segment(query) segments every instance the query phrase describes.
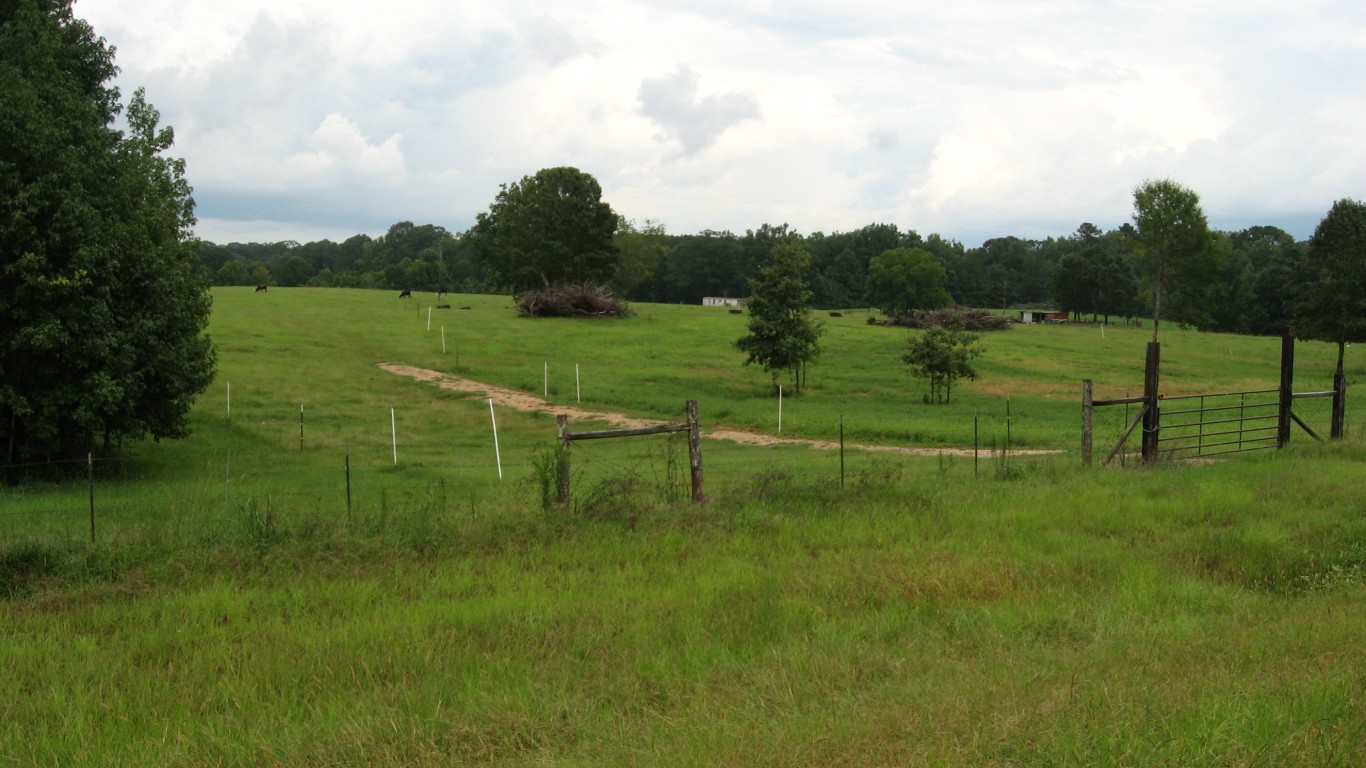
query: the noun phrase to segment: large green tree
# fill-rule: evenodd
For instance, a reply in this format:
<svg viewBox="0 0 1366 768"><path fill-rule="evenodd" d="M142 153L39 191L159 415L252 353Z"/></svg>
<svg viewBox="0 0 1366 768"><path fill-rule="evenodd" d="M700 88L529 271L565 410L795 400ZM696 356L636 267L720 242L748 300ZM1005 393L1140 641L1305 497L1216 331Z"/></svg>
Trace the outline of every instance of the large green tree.
<svg viewBox="0 0 1366 768"><path fill-rule="evenodd" d="M516 292L573 283L608 283L614 276L619 255L613 240L620 221L608 203L602 201L602 189L594 177L573 167L547 168L510 185L503 185L487 213L480 213L471 231L487 273L495 283Z"/></svg>
<svg viewBox="0 0 1366 768"><path fill-rule="evenodd" d="M811 291L806 278L811 259L809 254L796 242L775 246L759 281L751 281L751 293L745 303L750 317L747 334L735 342L736 348L748 354L745 364L757 363L772 374L775 387L780 372L788 371L798 393L802 387L804 367L821 354L819 338L823 331L821 323L812 318L810 312Z"/></svg>
<svg viewBox="0 0 1366 768"><path fill-rule="evenodd" d="M1337 373L1342 374L1346 343L1366 341L1366 204L1346 198L1335 202L1310 239L1307 253L1300 264L1299 294L1296 303L1296 331L1301 337L1332 342L1338 346Z"/></svg>
<svg viewBox="0 0 1366 768"><path fill-rule="evenodd" d="M902 314L918 310L937 309L952 304L952 298L946 289L947 274L945 268L926 250L919 248L896 248L882 252L870 261L867 274L865 300L890 315Z"/></svg>
<svg viewBox="0 0 1366 768"><path fill-rule="evenodd" d="M145 436L178 437L188 433L187 415L193 400L214 378L214 352L205 333L211 301L204 281L193 273L198 258L191 238L193 204L182 161L164 156L174 140L170 128L158 128L159 116L138 90L126 109L124 131L114 125L123 109L117 89L107 84L116 73L112 51L87 23L73 17L70 0L5 0L0 3L0 462L11 464L69 458L117 448L124 440Z"/></svg>
<svg viewBox="0 0 1366 768"><path fill-rule="evenodd" d="M1153 341L1157 341L1159 324L1165 313L1177 322L1199 326L1209 324L1217 294L1218 278L1223 267L1224 253L1217 245L1195 192L1169 179L1146 181L1134 190L1133 215L1141 258L1147 269L1148 286L1151 290L1153 314Z"/></svg>

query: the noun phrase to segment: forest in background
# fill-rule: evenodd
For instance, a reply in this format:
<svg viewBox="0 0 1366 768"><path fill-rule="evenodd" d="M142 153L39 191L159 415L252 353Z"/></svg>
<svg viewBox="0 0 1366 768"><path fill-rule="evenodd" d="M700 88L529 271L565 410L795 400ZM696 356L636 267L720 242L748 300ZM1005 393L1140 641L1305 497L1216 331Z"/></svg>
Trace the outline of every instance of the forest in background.
<svg viewBox="0 0 1366 768"><path fill-rule="evenodd" d="M1149 310L1144 294L1134 226L1128 223L1107 231L1087 222L1069 235L1037 241L1010 236L994 238L973 249L935 234L924 236L893 224L872 224L847 232L801 234L786 224L764 225L741 234L711 230L685 235L669 234L660 224L621 219L615 239L621 257L611 287L629 301L699 304L704 296L745 297L775 245L796 243L811 254L810 283L813 307L831 309L867 306L866 285L871 259L893 248L921 248L945 267L947 290L956 304L1001 308L1055 308L1079 318L1125 318L1145 315ZM403 220L378 237L358 234L342 242L198 243L200 275L211 284L344 287L496 294L506 292L487 277L476 236ZM1262 226L1215 234L1224 266L1208 330L1252 334L1279 334L1292 320L1294 274L1307 246L1277 227Z"/></svg>

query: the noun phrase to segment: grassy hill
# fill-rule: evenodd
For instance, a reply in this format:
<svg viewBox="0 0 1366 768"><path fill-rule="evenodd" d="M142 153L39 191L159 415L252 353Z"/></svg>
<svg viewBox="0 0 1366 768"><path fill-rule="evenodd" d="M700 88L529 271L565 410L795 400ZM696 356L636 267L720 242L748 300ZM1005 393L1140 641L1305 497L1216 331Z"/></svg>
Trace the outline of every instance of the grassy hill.
<svg viewBox="0 0 1366 768"><path fill-rule="evenodd" d="M49 480L0 489L0 685L4 690L0 759L22 765L456 765L1358 765L1366 761L1366 665L1361 660L1366 568L1366 446L1349 410L1349 441L1326 447L1298 437L1290 449L1200 466L1084 471L1076 465L1080 378L1093 378L1102 397L1140 389L1144 330L1110 327L1023 327L986 337L981 380L956 388L952 406L926 406L897 361L908 332L867 326L857 313L828 319L827 354L811 374L809 391L784 401L783 435L832 438L842 414L850 442L970 446L972 415L1000 446L1009 395L1013 444L1066 451L1044 456L908 456L850 451L843 488L835 452L705 441L709 503L699 508L678 499L679 446L664 438L603 442L575 452L575 501L566 509L541 505L541 484L555 425L548 415L497 412L504 479L498 478L487 402L378 370L388 360L540 393L547 369L552 402L575 403L574 364L579 365L583 407L670 419L697 398L705 425L776 432L776 405L763 372L744 368L729 344L743 333L743 318L699 307L639 306L635 319L604 322L522 320L504 298L456 296L426 324L430 299L354 290L218 290L211 330L220 348L220 380L197 406L190 440L135 446L132 459L96 467L97 543L89 543L87 482ZM1275 387L1279 341L1172 331L1163 337L1169 393ZM1297 354L1303 388L1326 389L1332 350L1306 343Z"/></svg>

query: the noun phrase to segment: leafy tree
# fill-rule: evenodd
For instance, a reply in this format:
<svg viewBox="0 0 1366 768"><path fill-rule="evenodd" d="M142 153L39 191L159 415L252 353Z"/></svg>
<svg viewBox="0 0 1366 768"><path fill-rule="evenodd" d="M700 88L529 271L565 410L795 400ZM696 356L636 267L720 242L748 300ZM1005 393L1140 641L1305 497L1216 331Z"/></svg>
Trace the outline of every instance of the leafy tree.
<svg viewBox="0 0 1366 768"><path fill-rule="evenodd" d="M1230 258L1221 276L1214 328L1221 331L1263 335L1278 335L1294 322L1294 290L1297 270L1303 248L1290 234L1272 226L1256 226L1227 235Z"/></svg>
<svg viewBox="0 0 1366 768"><path fill-rule="evenodd" d="M760 280L751 282L751 294L745 303L749 314L748 334L735 342L736 348L748 355L745 364L757 363L772 374L775 388L779 371L788 371L795 385L795 391L799 393L802 385L804 367L820 355L819 338L822 332L822 324L811 317L809 309L812 293L805 280L810 263L810 255L797 244L789 243L774 247Z"/></svg>
<svg viewBox="0 0 1366 768"><path fill-rule="evenodd" d="M480 213L470 234L477 239L478 252L492 281L515 292L570 283L608 283L614 274L619 256L613 240L619 221L609 204L601 200L601 187L591 175L569 166L545 169L510 185L502 185L488 213Z"/></svg>
<svg viewBox="0 0 1366 768"><path fill-rule="evenodd" d="M866 291L865 281L871 260L881 253L898 248L920 247L924 243L915 231L901 232L895 224L871 224L854 231L825 235L818 233L806 238L806 246L813 256L813 288L816 294L813 301L814 306L835 308L856 306L862 301Z"/></svg>
<svg viewBox="0 0 1366 768"><path fill-rule="evenodd" d="M158 128L159 115L139 89L126 107L126 133L112 127L122 108L117 89L105 84L116 74L112 52L87 23L73 17L70 0L12 0L0 4L0 455L5 463L83 457L87 451L109 451L128 438L185 436L191 402L214 378L214 351L204 332L211 304L206 284L195 273L197 254L190 236L194 206L181 161L162 155L174 142L170 128Z"/></svg>
<svg viewBox="0 0 1366 768"><path fill-rule="evenodd" d="M1096 313L1100 265L1093 248L1086 251L1069 253L1060 259L1055 270L1053 296L1058 309L1075 316L1085 313Z"/></svg>
<svg viewBox="0 0 1366 768"><path fill-rule="evenodd" d="M952 304L952 298L945 288L947 277L946 271L929 252L919 248L897 248L882 252L870 261L866 283L866 301L890 315L903 314L916 310L937 309Z"/></svg>
<svg viewBox="0 0 1366 768"><path fill-rule="evenodd" d="M620 257L611 286L617 296L635 298L634 291L652 278L668 250L665 244L666 230L662 223L650 219L638 224L621 216L614 241Z"/></svg>
<svg viewBox="0 0 1366 768"><path fill-rule="evenodd" d="M928 380L930 390L925 399L925 403L946 403L950 401L953 382L959 378L974 380L978 374L969 362L984 353L979 344L981 334L968 332L954 327L933 327L911 336L908 349L901 359L910 367L911 375Z"/></svg>
<svg viewBox="0 0 1366 768"><path fill-rule="evenodd" d="M292 287L304 285L315 272L304 259L293 251L289 251L276 258L272 266L272 272L281 286Z"/></svg>
<svg viewBox="0 0 1366 768"><path fill-rule="evenodd" d="M1140 253L1147 270L1147 277L1152 296L1153 320L1153 341L1157 341L1159 324L1165 309L1176 322L1200 326L1209 323L1224 254L1216 245L1196 193L1169 179L1145 182L1135 189L1133 218L1137 230Z"/></svg>
<svg viewBox="0 0 1366 768"><path fill-rule="evenodd" d="M1138 288L1127 240L1120 232L1104 233L1093 225L1084 222L1073 236L1062 240L1072 246L1058 259L1053 272L1053 298L1059 309L1074 314L1104 315L1107 321L1110 315L1131 316L1137 312L1136 303Z"/></svg>
<svg viewBox="0 0 1366 768"><path fill-rule="evenodd" d="M234 257L222 265L217 271L215 278L215 285L224 286L240 286L250 284L251 278L245 265L238 259Z"/></svg>
<svg viewBox="0 0 1366 768"><path fill-rule="evenodd" d="M1314 339L1337 343L1337 373L1342 374L1346 343L1366 341L1366 203L1344 198L1335 202L1328 213L1315 229L1300 268L1300 290L1296 306L1296 331L1301 338Z"/></svg>
<svg viewBox="0 0 1366 768"><path fill-rule="evenodd" d="M680 237L672 244L660 268L660 301L698 303L706 296L739 296L747 283L741 282L741 287L732 292L728 286L732 283L733 266L739 259L739 241L732 232L705 230L699 234Z"/></svg>

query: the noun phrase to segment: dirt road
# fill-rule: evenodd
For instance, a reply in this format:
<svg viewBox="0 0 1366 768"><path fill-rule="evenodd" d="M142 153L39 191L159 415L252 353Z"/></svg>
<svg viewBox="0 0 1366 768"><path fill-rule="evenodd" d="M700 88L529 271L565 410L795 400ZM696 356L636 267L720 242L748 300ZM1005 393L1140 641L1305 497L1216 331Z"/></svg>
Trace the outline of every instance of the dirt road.
<svg viewBox="0 0 1366 768"><path fill-rule="evenodd" d="M575 407L551 404L533 395L440 372L392 363L380 363L379 368L388 372L425 382L433 383L444 389L467 393L491 400L497 405L523 411L566 415L575 420L597 420L623 428L649 427L668 423L661 420L635 418L619 413L587 410ZM791 445L826 450L837 450L840 444L835 441L780 437L761 433L720 428L702 431L705 438L726 440L742 444L760 446ZM907 447L899 446L869 445L845 443L845 449L926 456L948 455L973 456L972 449ZM1047 454L1061 451L1024 450L1012 452L1018 454Z"/></svg>

